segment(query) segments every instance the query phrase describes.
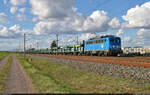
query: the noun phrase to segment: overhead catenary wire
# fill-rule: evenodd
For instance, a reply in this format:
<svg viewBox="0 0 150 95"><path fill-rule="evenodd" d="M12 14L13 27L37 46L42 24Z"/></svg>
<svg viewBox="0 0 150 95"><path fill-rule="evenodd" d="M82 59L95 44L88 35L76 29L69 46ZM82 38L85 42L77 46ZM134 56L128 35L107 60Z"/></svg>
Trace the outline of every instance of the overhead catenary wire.
<svg viewBox="0 0 150 95"><path fill-rule="evenodd" d="M110 0L105 0L105 1L98 3L97 4L97 5L90 9L86 11L85 12L85 13L89 13L91 11L103 6L106 4L108 4L108 2L112 1ZM77 45L78 43L78 39L77 40ZM95 1L98 2L100 0ZM76 37L78 38L78 36Z"/></svg>

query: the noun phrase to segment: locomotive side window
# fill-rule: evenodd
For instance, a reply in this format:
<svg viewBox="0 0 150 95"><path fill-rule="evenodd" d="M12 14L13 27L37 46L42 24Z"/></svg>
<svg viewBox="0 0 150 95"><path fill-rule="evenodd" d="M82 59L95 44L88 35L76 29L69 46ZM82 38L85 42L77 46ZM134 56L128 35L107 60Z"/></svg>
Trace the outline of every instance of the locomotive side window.
<svg viewBox="0 0 150 95"><path fill-rule="evenodd" d="M90 44L90 42L85 43L88 44Z"/></svg>
<svg viewBox="0 0 150 95"><path fill-rule="evenodd" d="M104 40L96 40L96 43L104 43Z"/></svg>
<svg viewBox="0 0 150 95"><path fill-rule="evenodd" d="M88 41L90 42L86 42L86 44L93 44L93 41Z"/></svg>
<svg viewBox="0 0 150 95"><path fill-rule="evenodd" d="M106 42L106 38L105 41L103 38L102 40L90 41L86 42L86 44L95 44L102 43Z"/></svg>
<svg viewBox="0 0 150 95"><path fill-rule="evenodd" d="M110 42L113 43L114 43L114 39L110 39Z"/></svg>
<svg viewBox="0 0 150 95"><path fill-rule="evenodd" d="M96 40L96 43L99 43L99 40Z"/></svg>
<svg viewBox="0 0 150 95"><path fill-rule="evenodd" d="M101 40L101 44L102 43L105 41Z"/></svg>

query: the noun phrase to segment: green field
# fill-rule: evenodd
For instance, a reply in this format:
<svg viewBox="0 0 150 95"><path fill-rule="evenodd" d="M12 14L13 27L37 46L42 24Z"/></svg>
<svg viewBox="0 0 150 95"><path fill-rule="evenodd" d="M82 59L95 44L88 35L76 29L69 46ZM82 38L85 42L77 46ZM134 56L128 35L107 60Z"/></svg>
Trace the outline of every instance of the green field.
<svg viewBox="0 0 150 95"><path fill-rule="evenodd" d="M150 89L149 85L140 85L135 82L131 80L116 78L109 76L101 76L94 73L90 73L83 71L74 69L70 67L62 65L55 63L50 62L47 60L34 58L30 58L28 57L24 60L25 59L21 56L18 56L19 59L21 63L27 72L29 76L32 80L32 82L36 90L40 93L150 93Z"/></svg>
<svg viewBox="0 0 150 95"><path fill-rule="evenodd" d="M0 52L0 60L1 60L8 55L8 52Z"/></svg>

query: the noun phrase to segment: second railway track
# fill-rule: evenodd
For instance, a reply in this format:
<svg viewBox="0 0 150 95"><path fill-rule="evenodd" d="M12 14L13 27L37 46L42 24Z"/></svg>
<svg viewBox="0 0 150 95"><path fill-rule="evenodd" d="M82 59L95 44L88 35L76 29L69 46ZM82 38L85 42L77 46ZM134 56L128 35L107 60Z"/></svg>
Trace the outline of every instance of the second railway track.
<svg viewBox="0 0 150 95"><path fill-rule="evenodd" d="M123 65L130 66L134 66L138 67L137 66L139 67L150 68L150 57L105 57L89 56L78 56L62 55L57 55L41 54L34 54L40 56L45 56L54 58L65 59L74 60L88 62L100 63L113 64Z"/></svg>

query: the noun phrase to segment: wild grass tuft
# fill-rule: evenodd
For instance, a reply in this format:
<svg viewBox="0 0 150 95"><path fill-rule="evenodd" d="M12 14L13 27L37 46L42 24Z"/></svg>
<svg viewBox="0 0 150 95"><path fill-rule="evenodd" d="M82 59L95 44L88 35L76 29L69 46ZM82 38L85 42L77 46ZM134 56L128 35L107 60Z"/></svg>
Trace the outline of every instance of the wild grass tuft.
<svg viewBox="0 0 150 95"><path fill-rule="evenodd" d="M147 88L150 90L150 84L147 84L146 87Z"/></svg>

